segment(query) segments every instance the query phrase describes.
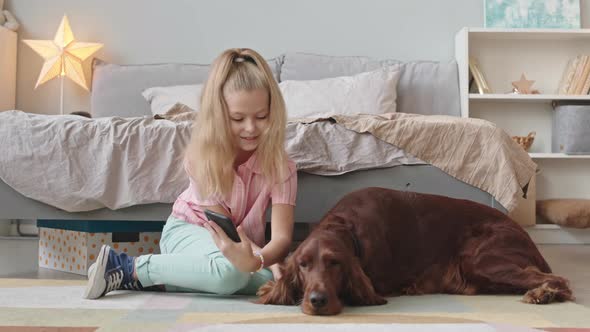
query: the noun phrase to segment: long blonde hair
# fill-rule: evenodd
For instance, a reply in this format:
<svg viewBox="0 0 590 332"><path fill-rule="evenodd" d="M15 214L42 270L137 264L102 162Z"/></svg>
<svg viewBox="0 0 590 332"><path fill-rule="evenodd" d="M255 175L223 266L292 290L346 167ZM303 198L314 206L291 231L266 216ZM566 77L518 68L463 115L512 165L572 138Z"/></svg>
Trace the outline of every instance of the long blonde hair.
<svg viewBox="0 0 590 332"><path fill-rule="evenodd" d="M262 134L256 152L256 158L267 181L273 183L284 179L287 170L286 165L287 155L284 148L286 119L285 104L279 88L266 61L256 51L246 48L227 49L213 62L208 78L203 87L200 103L200 110L193 124L192 135L185 154L188 165L189 174L196 183L199 194L203 197L219 196L227 198L232 189L234 177L233 165L237 154L237 148L231 130L231 124L227 105L224 98L224 94L240 91L251 91L257 89L265 89L269 94L269 125Z"/></svg>

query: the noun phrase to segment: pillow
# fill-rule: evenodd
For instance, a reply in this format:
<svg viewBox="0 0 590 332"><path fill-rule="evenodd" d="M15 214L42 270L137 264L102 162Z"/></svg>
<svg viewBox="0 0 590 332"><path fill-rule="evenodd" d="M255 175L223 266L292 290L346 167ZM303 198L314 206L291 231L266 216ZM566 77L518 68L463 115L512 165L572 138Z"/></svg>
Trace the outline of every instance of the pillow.
<svg viewBox="0 0 590 332"><path fill-rule="evenodd" d="M196 85L185 85L161 87L156 87L148 88L141 93L150 105L151 113L154 115L161 115L165 114L172 109L172 107L179 103L187 106L194 111L198 111L200 107L199 107L201 91L203 86L201 83Z"/></svg>
<svg viewBox="0 0 590 332"><path fill-rule="evenodd" d="M581 228L586 228L590 227L590 200L586 199L551 199L549 200L541 200L537 201L536 208L538 215L546 219L552 223L568 227Z"/></svg>
<svg viewBox="0 0 590 332"><path fill-rule="evenodd" d="M423 61L401 62L397 60L379 60L363 56L334 56L303 53L288 53L284 55L280 73L280 80L314 80L344 76L350 76L375 70L379 68L399 64L401 73L397 89L397 97L396 106L398 112L428 115L442 115L461 116L458 67L456 61Z"/></svg>
<svg viewBox="0 0 590 332"><path fill-rule="evenodd" d="M279 86L284 98L289 118L304 118L327 117L337 114L345 115L362 114L378 114L396 112L397 85L400 75L399 66L395 65L369 72L361 73L357 75L306 81L282 81Z"/></svg>

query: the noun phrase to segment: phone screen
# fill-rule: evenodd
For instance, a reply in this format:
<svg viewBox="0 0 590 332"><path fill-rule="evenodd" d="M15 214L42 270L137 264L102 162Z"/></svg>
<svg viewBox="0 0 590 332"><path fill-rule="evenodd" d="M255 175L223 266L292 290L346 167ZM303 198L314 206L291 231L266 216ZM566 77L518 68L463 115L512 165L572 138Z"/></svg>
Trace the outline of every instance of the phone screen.
<svg viewBox="0 0 590 332"><path fill-rule="evenodd" d="M208 219L214 222L221 227L231 240L235 242L241 242L235 226L231 220L231 219L226 216L207 209L206 208L204 212Z"/></svg>

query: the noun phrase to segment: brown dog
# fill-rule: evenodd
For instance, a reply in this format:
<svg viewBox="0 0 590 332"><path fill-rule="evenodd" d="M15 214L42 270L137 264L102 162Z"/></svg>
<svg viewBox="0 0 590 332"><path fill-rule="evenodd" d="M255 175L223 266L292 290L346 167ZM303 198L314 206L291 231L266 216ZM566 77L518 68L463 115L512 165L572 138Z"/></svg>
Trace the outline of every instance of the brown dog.
<svg viewBox="0 0 590 332"><path fill-rule="evenodd" d="M433 195L404 192L380 188L368 188L348 194L330 210L308 237L286 261L283 267L283 277L276 282L270 281L259 289L259 303L269 304L296 305L301 302L303 312L312 315L331 315L340 313L343 305L380 305L388 302L382 297L389 295L443 293L469 295L507 293L524 294L523 302L540 304L573 299L567 279L551 274L550 268L526 232L506 215L495 209L475 202Z"/></svg>

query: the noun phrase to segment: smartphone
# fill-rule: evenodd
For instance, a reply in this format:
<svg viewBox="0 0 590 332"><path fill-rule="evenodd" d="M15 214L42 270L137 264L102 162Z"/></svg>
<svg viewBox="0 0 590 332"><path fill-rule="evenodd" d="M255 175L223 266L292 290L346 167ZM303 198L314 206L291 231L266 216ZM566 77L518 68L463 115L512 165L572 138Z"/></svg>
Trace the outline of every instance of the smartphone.
<svg viewBox="0 0 590 332"><path fill-rule="evenodd" d="M240 238L237 232L237 230L231 219L226 216L207 209L205 209L204 212L207 218L212 221L216 223L220 227L221 227L231 240L235 242L241 242Z"/></svg>

